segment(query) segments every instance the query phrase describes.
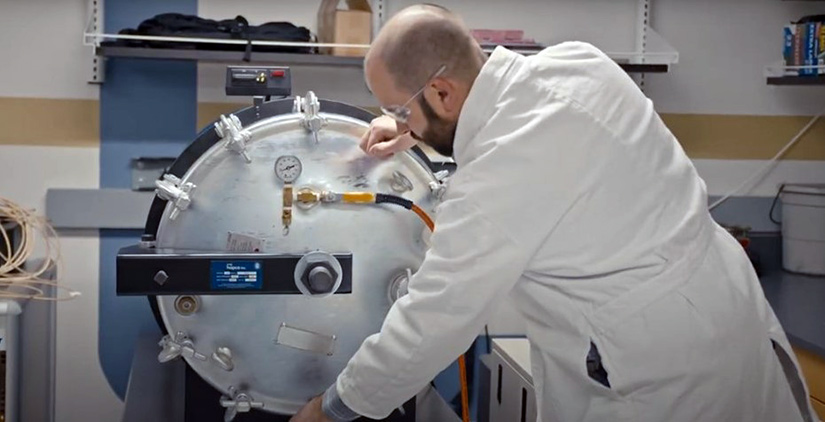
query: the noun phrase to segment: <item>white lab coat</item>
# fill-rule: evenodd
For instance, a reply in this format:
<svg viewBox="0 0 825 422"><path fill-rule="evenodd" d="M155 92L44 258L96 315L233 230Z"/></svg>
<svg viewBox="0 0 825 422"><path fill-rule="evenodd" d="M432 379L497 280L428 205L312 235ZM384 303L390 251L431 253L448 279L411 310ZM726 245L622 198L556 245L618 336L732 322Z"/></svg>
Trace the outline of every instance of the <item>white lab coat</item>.
<svg viewBox="0 0 825 422"><path fill-rule="evenodd" d="M492 54L472 88L460 115L454 147L457 170L437 211L436 228L424 263L409 284L409 293L392 307L379 333L368 338L336 381L338 395L352 410L372 418L382 418L412 396L468 348L504 296L510 294L527 321L540 421L714 421L785 422L811 420L807 399L798 405L771 341L791 355L789 374L802 398L808 397L787 339L766 300L751 265L739 244L712 220L707 209L705 185L676 140L632 80L609 57L585 43L564 43L527 58L500 47ZM597 346L608 374L610 389L588 378L585 362L591 341Z"/></svg>

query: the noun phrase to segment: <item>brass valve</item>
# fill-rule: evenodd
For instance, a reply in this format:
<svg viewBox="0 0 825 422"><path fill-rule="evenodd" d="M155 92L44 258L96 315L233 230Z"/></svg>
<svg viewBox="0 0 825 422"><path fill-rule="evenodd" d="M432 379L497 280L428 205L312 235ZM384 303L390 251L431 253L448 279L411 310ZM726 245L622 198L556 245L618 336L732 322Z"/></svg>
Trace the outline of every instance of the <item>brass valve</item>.
<svg viewBox="0 0 825 422"><path fill-rule="evenodd" d="M301 204L308 205L313 205L319 202L321 198L321 194L318 192L310 188L300 188L297 193L297 202Z"/></svg>

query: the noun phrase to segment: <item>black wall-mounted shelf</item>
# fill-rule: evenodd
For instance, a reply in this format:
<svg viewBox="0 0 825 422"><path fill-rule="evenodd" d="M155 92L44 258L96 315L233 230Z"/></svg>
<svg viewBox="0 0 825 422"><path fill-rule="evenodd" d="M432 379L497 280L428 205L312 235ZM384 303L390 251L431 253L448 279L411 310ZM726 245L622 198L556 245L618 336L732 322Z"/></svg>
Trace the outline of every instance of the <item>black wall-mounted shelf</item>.
<svg viewBox="0 0 825 422"><path fill-rule="evenodd" d="M666 64L636 64L618 63L626 72L631 73L665 73L669 72L670 65Z"/></svg>
<svg viewBox="0 0 825 422"><path fill-rule="evenodd" d="M770 77L767 78L767 84L772 85L783 85L787 86L791 85L800 86L825 85L825 75L821 75L817 76L792 76Z"/></svg>
<svg viewBox="0 0 825 422"><path fill-rule="evenodd" d="M97 56L106 57L193 61L211 63L244 63L245 52L239 51L188 49L137 47L104 44L96 48L95 52ZM279 65L349 67L361 67L363 63L363 57L345 57L320 54L278 53L270 52L257 52L253 51L250 55L249 64L275 64ZM618 63L627 73L665 73L669 71L669 64L638 64Z"/></svg>

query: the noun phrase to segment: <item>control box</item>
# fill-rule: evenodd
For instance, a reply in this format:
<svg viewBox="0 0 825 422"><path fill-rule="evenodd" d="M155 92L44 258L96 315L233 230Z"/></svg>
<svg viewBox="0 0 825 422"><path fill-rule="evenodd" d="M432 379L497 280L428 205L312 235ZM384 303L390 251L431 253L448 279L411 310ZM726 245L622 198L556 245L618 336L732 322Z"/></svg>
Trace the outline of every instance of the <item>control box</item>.
<svg viewBox="0 0 825 422"><path fill-rule="evenodd" d="M226 72L226 80L225 91L227 96L260 96L287 97L291 95L291 75L289 67L263 66L228 66Z"/></svg>

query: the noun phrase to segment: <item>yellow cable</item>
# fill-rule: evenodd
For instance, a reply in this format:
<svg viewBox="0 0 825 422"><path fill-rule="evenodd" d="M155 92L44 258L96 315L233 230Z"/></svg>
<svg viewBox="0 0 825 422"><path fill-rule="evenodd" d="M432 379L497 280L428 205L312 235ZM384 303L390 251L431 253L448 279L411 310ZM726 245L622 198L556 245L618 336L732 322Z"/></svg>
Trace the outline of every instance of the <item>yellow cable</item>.
<svg viewBox="0 0 825 422"><path fill-rule="evenodd" d="M342 202L346 203L357 204L367 204L375 202L375 194L368 192L346 192L341 194L341 198Z"/></svg>

